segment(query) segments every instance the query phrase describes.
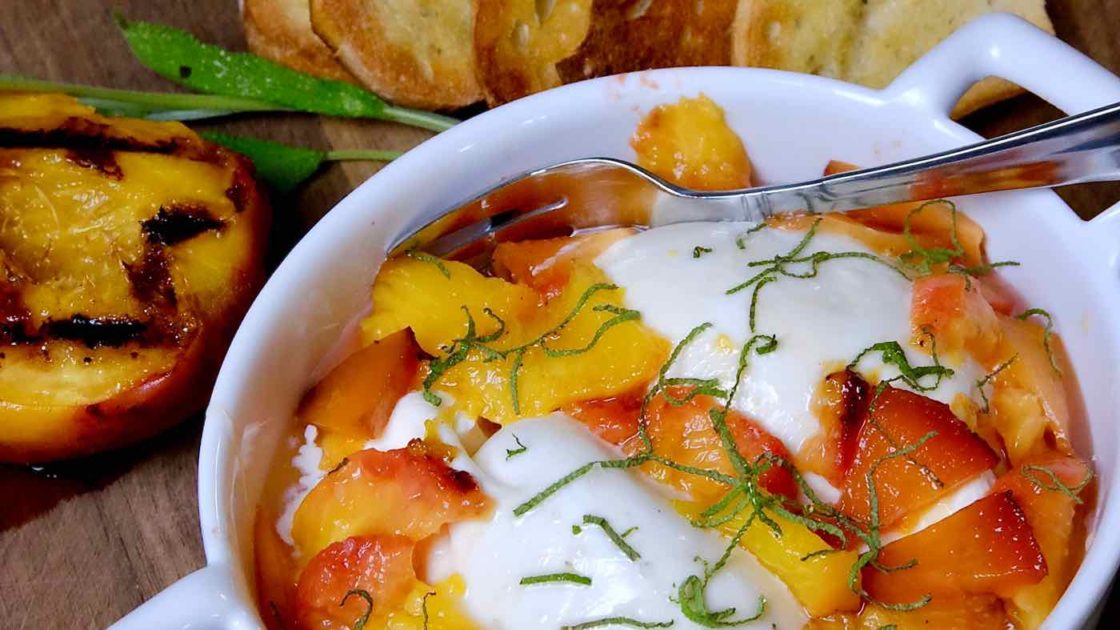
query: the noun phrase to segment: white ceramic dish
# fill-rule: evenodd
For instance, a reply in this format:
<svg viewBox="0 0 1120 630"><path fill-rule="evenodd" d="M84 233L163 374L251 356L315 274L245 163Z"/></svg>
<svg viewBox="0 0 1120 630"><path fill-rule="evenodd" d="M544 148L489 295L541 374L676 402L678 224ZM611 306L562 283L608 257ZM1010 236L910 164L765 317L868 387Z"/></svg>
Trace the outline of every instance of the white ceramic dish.
<svg viewBox="0 0 1120 630"><path fill-rule="evenodd" d="M491 186L501 178L563 160L592 156L633 157L627 142L642 115L655 105L704 92L725 108L729 122L743 138L762 180L776 182L816 177L831 158L870 166L973 142L979 137L951 121L946 114L967 85L988 74L1009 78L1072 114L1120 100L1120 80L1061 42L1012 17L994 14L970 23L913 66L884 91L876 91L817 77L757 69L703 68L662 70L589 81L546 92L490 111L432 139L390 165L350 194L300 242L272 277L248 313L228 353L207 412L199 465L200 522L208 566L185 578L113 626L114 630L175 628L242 629L262 627L254 602L251 532L255 508L271 455L287 430L300 395L320 376L349 323L368 308L369 288L390 240L444 209ZM991 258L1023 260L1023 266L1005 272L1028 301L1051 310L1077 369L1090 421L1089 433L1074 436L1082 453L1093 453L1101 488L1084 564L1047 623L1048 628L1079 628L1090 622L1106 593L1120 557L1120 387L1113 375L1120 358L1120 204L1088 223L1081 220L1051 192L1005 193L967 200L960 205L987 230Z"/></svg>

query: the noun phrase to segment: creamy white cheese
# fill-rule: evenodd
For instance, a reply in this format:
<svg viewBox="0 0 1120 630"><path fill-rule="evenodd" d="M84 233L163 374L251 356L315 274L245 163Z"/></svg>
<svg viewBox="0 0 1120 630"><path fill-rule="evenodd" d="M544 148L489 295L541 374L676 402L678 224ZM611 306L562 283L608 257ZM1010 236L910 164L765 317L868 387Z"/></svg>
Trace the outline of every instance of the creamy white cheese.
<svg viewBox="0 0 1120 630"><path fill-rule="evenodd" d="M384 451L403 448L412 440L425 437L427 430L427 421L439 418L442 409L448 409L453 403L453 398L446 393L436 392L442 402L439 408L425 400L422 392L417 391L406 394L398 401L381 436L365 443L364 448ZM471 453L477 450L486 439L486 435L478 425L476 420L461 412L455 414L453 432L456 437L456 444Z"/></svg>
<svg viewBox="0 0 1120 630"><path fill-rule="evenodd" d="M395 406L388 422L381 436L365 443L364 448L369 449L376 449L382 451L404 448L413 439L423 437L426 430L426 422L436 417L438 409L426 401L421 392L411 392L402 397Z"/></svg>
<svg viewBox="0 0 1120 630"><path fill-rule="evenodd" d="M729 543L715 532L693 528L637 471L596 469L568 485L525 515L514 516L513 509L559 479L588 462L620 457L581 425L560 413L543 418L524 420L500 430L474 456L471 468L483 489L494 500L495 510L491 520L454 524L448 540L431 560L436 578L455 572L463 576L468 587L464 602L469 614L483 627L499 629L550 628L613 616L624 616L648 622L674 621L674 629L700 628L684 616L675 600L680 582L704 569L695 557L715 562ZM806 621L803 612L786 587L745 552L736 549L728 566L713 579L707 590L709 609L737 608L736 618L756 613L760 595L767 599L765 614L748 628L799 627ZM583 524L585 514L603 517L620 533L637 526L625 539L642 557L632 562L597 526ZM592 579L590 586L561 583L521 586L521 578L569 571ZM518 440L528 450L510 458L506 450L516 449Z"/></svg>
<svg viewBox="0 0 1120 630"><path fill-rule="evenodd" d="M286 490L284 497L284 510L278 518L276 524L276 532L289 546L294 544L291 533L294 516L301 502L326 474L320 468L323 452L316 443L317 429L314 425L308 424L304 431L304 440L291 462L294 468L300 472L300 476L296 484Z"/></svg>
<svg viewBox="0 0 1120 630"><path fill-rule="evenodd" d="M778 349L768 354L753 356L734 403L734 408L754 419L795 453L821 428L811 406L814 392L825 376L849 363L863 350L881 341L898 341L913 365L929 365L930 357L910 347L912 282L881 263L861 258L835 259L821 263L814 278L781 277L761 288L756 307L756 329L749 330L752 289L728 295L727 291L766 268L749 264L789 253L802 239L805 233L766 228L746 236L741 250L735 240L752 226L742 223L688 223L654 228L615 243L595 261L615 283L625 289L625 305L641 312L643 323L676 344L705 321L713 325L685 349L669 375L720 379L727 387L732 384L741 347L754 334L775 335ZM956 372L927 396L949 404L958 393L970 396L983 370L969 359L960 365L948 365ZM801 255L822 251L872 253L859 242L841 235L817 233ZM894 366L884 366L879 356L867 356L858 366L865 375L889 378L899 374ZM801 274L812 271L809 264L791 266L789 271ZM695 246L712 250L694 257Z"/></svg>
<svg viewBox="0 0 1120 630"><path fill-rule="evenodd" d="M841 497L841 490L832 485L826 478L817 474L810 472L802 473L803 479L819 500L831 504L838 502Z"/></svg>

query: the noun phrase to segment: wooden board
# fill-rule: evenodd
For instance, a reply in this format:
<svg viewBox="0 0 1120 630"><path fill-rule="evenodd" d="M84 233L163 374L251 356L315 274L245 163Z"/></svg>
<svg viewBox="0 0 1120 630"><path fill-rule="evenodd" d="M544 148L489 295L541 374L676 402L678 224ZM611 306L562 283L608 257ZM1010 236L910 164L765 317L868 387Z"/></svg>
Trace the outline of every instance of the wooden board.
<svg viewBox="0 0 1120 630"><path fill-rule="evenodd" d="M197 525L196 462L201 423L198 418L139 448L40 471L0 466L0 629L103 628L147 598L204 563ZM137 89L168 89L167 83L134 62L114 27L110 12L117 7L128 17L158 21L193 31L204 40L239 49L244 47L235 0L0 0L0 72ZM222 124L225 130L319 148L377 148L408 149L428 136L427 132L383 123L328 120L305 116L271 116ZM378 165L351 163L331 167L293 197L277 200L277 228L273 258L278 259L288 247L338 200L377 169ZM1115 72L1120 72L1120 44L1113 35L1120 22L1120 0L1052 0L1048 3L1059 35ZM988 136L1043 122L1057 116L1057 111L1033 97L1023 97L971 116L965 123ZM1120 186L1093 184L1062 193L1083 216L1090 216L1120 199ZM1105 618L1120 610L1115 597Z"/></svg>

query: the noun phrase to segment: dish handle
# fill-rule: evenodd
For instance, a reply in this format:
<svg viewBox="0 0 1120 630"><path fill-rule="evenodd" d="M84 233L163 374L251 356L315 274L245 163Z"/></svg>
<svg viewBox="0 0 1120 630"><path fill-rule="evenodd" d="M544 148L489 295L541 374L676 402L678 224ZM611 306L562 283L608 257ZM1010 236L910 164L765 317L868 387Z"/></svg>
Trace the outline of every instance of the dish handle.
<svg viewBox="0 0 1120 630"><path fill-rule="evenodd" d="M947 115L965 91L977 81L989 76L1004 78L1039 96L1067 114L1080 113L1120 101L1120 79L1072 47L1019 17L1004 13L994 13L979 17L959 29L900 74L884 91L889 100L901 101Z"/></svg>
<svg viewBox="0 0 1120 630"><path fill-rule="evenodd" d="M259 627L259 622L244 618L244 611L234 603L240 600L228 568L217 565L210 565L183 577L110 626L108 630L234 630Z"/></svg>
<svg viewBox="0 0 1120 630"><path fill-rule="evenodd" d="M961 96L974 82L989 76L996 76L1013 82L1044 99L1067 114L1080 113L1120 101L1120 78L1064 42L1014 15L1003 13L994 13L977 18L956 31L903 72L883 91L888 99L927 109L947 116ZM1091 238L1101 238L1112 270L1120 269L1120 202L1086 223Z"/></svg>

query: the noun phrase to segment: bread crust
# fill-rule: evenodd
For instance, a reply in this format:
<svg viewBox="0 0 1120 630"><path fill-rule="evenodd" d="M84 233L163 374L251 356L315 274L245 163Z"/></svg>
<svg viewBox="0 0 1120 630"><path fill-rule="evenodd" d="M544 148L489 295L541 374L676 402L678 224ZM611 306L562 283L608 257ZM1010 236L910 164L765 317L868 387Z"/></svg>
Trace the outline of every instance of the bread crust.
<svg viewBox="0 0 1120 630"><path fill-rule="evenodd" d="M730 29L736 12L737 0L706 0L701 3L690 0L632 0L628 2L613 0L593 0L591 11L591 25L587 35L575 53L557 64L560 79L565 83L615 74L667 67L729 65L731 60Z"/></svg>
<svg viewBox="0 0 1120 630"><path fill-rule="evenodd" d="M482 99L483 93L475 74L475 59L473 33L476 0L310 0L311 27L333 51L343 66L371 91L398 105L428 109L452 109L472 104Z"/></svg>
<svg viewBox="0 0 1120 630"><path fill-rule="evenodd" d="M999 10L1015 12L1051 34L1053 29L1042 0L989 0L985 2L926 0L837 0L822 4L805 0L740 0L732 30L731 60L734 65L773 68L829 76L875 88L883 88L908 65L959 26L979 14ZM1007 81L993 77L977 82L962 97L952 112L953 118L959 118L978 109L1021 93L1022 89Z"/></svg>
<svg viewBox="0 0 1120 630"><path fill-rule="evenodd" d="M488 105L494 106L563 84L555 65L574 52L587 35L590 24L591 0L554 0L548 13L542 16L538 13L536 0L478 0L473 35L476 54L476 75L483 88Z"/></svg>
<svg viewBox="0 0 1120 630"><path fill-rule="evenodd" d="M254 53L299 71L326 78L356 83L357 79L337 60L333 52L311 29L309 0L243 0L242 19L248 47Z"/></svg>

